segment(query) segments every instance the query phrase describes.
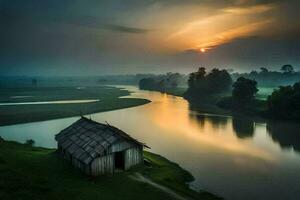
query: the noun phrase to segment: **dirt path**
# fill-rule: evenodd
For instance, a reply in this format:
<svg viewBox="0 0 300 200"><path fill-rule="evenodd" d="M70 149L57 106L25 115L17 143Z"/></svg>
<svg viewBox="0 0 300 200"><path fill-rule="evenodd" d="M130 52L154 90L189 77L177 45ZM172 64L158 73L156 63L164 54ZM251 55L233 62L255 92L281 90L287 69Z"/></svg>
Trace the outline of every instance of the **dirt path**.
<svg viewBox="0 0 300 200"><path fill-rule="evenodd" d="M166 187L156 183L149 179L145 177L142 174L138 173L133 174L135 175L130 175L130 179L131 178L138 181L146 183L154 187L163 191L168 194L174 198L178 200L187 200L189 199L178 194L172 190Z"/></svg>

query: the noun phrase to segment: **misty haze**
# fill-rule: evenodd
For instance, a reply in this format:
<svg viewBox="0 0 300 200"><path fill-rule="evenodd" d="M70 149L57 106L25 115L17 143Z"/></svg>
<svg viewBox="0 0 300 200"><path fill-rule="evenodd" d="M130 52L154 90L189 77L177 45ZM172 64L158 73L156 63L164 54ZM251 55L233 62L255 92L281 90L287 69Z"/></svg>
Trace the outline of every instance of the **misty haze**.
<svg viewBox="0 0 300 200"><path fill-rule="evenodd" d="M299 15L300 4L299 0L198 0L161 0L72 1L68 0L0 0L0 199L13 200L38 200L43 199L90 200L94 199L121 200L145 199L210 200L224 199L233 200L300 199L300 58L300 28Z"/></svg>

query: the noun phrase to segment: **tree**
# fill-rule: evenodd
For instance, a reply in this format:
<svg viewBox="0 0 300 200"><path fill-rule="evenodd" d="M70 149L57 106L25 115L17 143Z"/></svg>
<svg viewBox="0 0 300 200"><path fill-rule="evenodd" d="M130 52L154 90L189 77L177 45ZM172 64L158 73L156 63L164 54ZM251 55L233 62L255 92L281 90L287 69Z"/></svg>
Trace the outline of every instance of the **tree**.
<svg viewBox="0 0 300 200"><path fill-rule="evenodd" d="M263 67L259 68L261 69L261 73L268 73L269 71L267 68Z"/></svg>
<svg viewBox="0 0 300 200"><path fill-rule="evenodd" d="M35 141L31 139L28 140L27 139L25 144L30 146L33 147L35 143Z"/></svg>
<svg viewBox="0 0 300 200"><path fill-rule="evenodd" d="M292 65L288 64L285 64L287 65L283 65L281 68L281 72L282 71L285 73L290 73L294 72L294 67Z"/></svg>
<svg viewBox="0 0 300 200"><path fill-rule="evenodd" d="M254 80L248 79L243 77L239 77L235 83L233 85L233 89L232 94L233 98L238 100L247 101L253 99L258 91L257 86L257 82Z"/></svg>
<svg viewBox="0 0 300 200"><path fill-rule="evenodd" d="M273 116L273 117L287 119L295 119L299 120L300 118L300 82L296 83L292 86L280 86L279 89L273 91L273 93L269 96L267 100L268 110L269 114Z"/></svg>
<svg viewBox="0 0 300 200"><path fill-rule="evenodd" d="M139 88L142 89L148 90L152 90L156 89L157 84L155 80L153 79L155 78L144 78L140 80L139 83Z"/></svg>
<svg viewBox="0 0 300 200"><path fill-rule="evenodd" d="M201 67L198 69L197 76L199 78L203 78L206 74L206 68L205 67Z"/></svg>
<svg viewBox="0 0 300 200"><path fill-rule="evenodd" d="M222 92L227 91L231 88L232 83L232 79L230 75L227 71L228 70L220 70L217 68L215 68L211 70L211 71L207 76L207 88L210 93L218 93Z"/></svg>
<svg viewBox="0 0 300 200"><path fill-rule="evenodd" d="M189 86L187 91L184 96L188 99L192 99L209 95L214 94L221 93L230 90L232 83L232 79L230 75L227 70L221 70L216 68L212 69L209 73L206 73L206 69L202 67L196 72L194 72L190 74L188 82L188 86Z"/></svg>
<svg viewBox="0 0 300 200"><path fill-rule="evenodd" d="M171 88L172 89L178 87L180 80L181 82L184 78L184 76L183 75L178 73L173 73L169 72L163 75L154 75L151 77L142 78L139 82L139 85L140 89L151 90L164 92Z"/></svg>

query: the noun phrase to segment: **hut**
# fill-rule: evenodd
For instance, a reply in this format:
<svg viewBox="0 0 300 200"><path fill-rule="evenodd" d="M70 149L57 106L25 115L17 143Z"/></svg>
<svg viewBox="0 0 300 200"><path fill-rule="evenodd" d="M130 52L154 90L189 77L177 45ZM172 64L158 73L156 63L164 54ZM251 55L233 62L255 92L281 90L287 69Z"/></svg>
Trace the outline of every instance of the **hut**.
<svg viewBox="0 0 300 200"><path fill-rule="evenodd" d="M72 165L80 169L89 175L95 176L108 173L114 173L117 169L126 170L133 166L143 163L143 148L145 147L149 148L145 144L138 141L119 129L108 124L104 124L93 121L84 117L80 117L82 118L63 130L55 136L57 143L58 150L64 158L70 161Z"/></svg>

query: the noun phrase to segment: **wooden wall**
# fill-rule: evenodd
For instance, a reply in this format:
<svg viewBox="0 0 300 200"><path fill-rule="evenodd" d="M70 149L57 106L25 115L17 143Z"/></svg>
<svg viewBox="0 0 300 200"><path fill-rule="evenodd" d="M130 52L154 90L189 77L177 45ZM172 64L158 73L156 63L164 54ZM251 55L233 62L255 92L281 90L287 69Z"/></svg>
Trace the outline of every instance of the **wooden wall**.
<svg viewBox="0 0 300 200"><path fill-rule="evenodd" d="M143 162L143 148L141 146L137 146L126 150L125 153L125 170L126 170L133 166L138 164L142 164Z"/></svg>
<svg viewBox="0 0 300 200"><path fill-rule="evenodd" d="M126 170L135 165L144 163L143 162L143 147L139 145L125 141L121 141L117 143L112 145L108 150L106 155L96 158L92 161L90 165L87 165L78 160L74 158L70 154L66 152L58 145L58 150L63 154L64 158L70 161L71 161L72 165L80 169L87 174L95 176L107 173L113 173L115 169L115 165L114 154L116 152L124 151L124 164L125 170Z"/></svg>
<svg viewBox="0 0 300 200"><path fill-rule="evenodd" d="M114 169L114 154L108 154L108 155L97 158L96 159L92 161L91 166L91 175L95 176L107 173L113 173Z"/></svg>
<svg viewBox="0 0 300 200"><path fill-rule="evenodd" d="M58 145L58 150L59 152L64 158L65 159L71 162L71 164L77 168L78 168L84 172L85 173L89 175L91 174L90 166L85 164L82 162L73 157L72 156L72 155L67 152L62 148Z"/></svg>

